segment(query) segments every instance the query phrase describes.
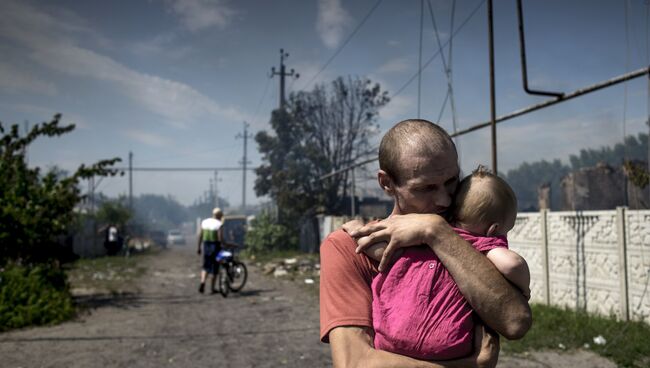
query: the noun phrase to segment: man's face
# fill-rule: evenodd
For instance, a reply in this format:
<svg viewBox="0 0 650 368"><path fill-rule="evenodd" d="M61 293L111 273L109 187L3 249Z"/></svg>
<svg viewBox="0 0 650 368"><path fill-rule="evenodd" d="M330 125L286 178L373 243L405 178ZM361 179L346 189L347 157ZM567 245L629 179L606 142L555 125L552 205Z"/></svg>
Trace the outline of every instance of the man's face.
<svg viewBox="0 0 650 368"><path fill-rule="evenodd" d="M459 170L456 153L452 150L432 155L423 155L417 152L404 152L400 160L401 176L399 185L393 184L395 203L395 214L420 213L429 213L444 214L449 208L458 183Z"/></svg>

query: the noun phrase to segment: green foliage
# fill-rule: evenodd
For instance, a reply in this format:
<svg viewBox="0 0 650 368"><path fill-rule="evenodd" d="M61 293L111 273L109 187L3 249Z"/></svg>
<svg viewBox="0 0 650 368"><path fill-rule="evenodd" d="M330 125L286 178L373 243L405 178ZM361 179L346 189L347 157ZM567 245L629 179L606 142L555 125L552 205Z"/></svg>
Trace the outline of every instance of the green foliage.
<svg viewBox="0 0 650 368"><path fill-rule="evenodd" d="M41 136L54 137L70 132L74 129L74 125L59 127L60 115L55 115L52 121L37 125L24 137L19 136L19 125L13 125L7 133L0 122L0 208L0 266L10 260L15 260L25 263L37 263L60 257L57 244L57 238L66 234L75 220L74 206L84 198L78 186L79 181L94 176L116 175L117 171L109 167L121 160L117 158L109 160L102 160L90 166L81 165L74 174L67 176L54 169L43 174L38 167L29 169L25 160L25 151L29 144Z"/></svg>
<svg viewBox="0 0 650 368"><path fill-rule="evenodd" d="M584 348L587 343L590 350L613 360L621 367L647 367L650 362L650 326L642 322L622 322L612 318L591 315L583 311L576 311L541 305L532 305L533 317L533 327L523 339L515 341L502 340L502 349L506 352L520 353L527 351L547 349L559 349L560 343L567 349L573 349ZM607 342L603 345L594 344L593 338L600 335L604 337Z"/></svg>
<svg viewBox="0 0 650 368"><path fill-rule="evenodd" d="M298 243L298 239L294 231L291 231L288 227L278 223L266 212L262 212L253 220L251 225L246 234L245 243L248 245L246 250L249 255L255 255L278 251L293 250L297 249Z"/></svg>
<svg viewBox="0 0 650 368"><path fill-rule="evenodd" d="M109 224L114 224L121 228L125 228L126 224L132 216L130 209L124 204L124 199L123 198L116 200L109 200L102 203L99 208L96 214L97 219L100 223Z"/></svg>
<svg viewBox="0 0 650 368"><path fill-rule="evenodd" d="M277 110L272 113L271 124L274 135L261 130L255 138L264 163L256 171L255 190L258 196L268 195L278 204L279 222L294 228L300 217L322 208L329 214L339 213L347 189L348 171L342 172L324 180L320 180L321 176L342 168L373 153L369 148L369 139L378 131L376 121L380 109L388 103L387 92L366 78L343 78L339 77L329 85L317 85L313 90L290 95L286 110Z"/></svg>
<svg viewBox="0 0 650 368"><path fill-rule="evenodd" d="M650 173L647 168L647 166L637 162L629 161L625 161L624 166L625 172L631 183L637 187L642 189L646 187L650 181Z"/></svg>
<svg viewBox="0 0 650 368"><path fill-rule="evenodd" d="M32 325L42 325L56 323L66 320L74 315L74 309L72 299L68 290L65 275L61 269L42 265L30 268L22 266L11 265L0 271L0 331Z"/></svg>

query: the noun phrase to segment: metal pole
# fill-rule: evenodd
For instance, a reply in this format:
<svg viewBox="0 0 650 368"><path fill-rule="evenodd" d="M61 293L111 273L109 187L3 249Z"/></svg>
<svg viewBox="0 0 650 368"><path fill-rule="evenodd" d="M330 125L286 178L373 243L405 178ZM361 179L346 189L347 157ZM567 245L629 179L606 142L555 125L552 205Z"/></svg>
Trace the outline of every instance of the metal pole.
<svg viewBox="0 0 650 368"><path fill-rule="evenodd" d="M561 98L563 95L563 93L534 90L530 89L528 85L526 56L525 45L524 26L522 4L522 0L517 0L517 8L519 28L520 52L522 71L523 88L528 94L537 95L554 96L552 97Z"/></svg>
<svg viewBox="0 0 650 368"><path fill-rule="evenodd" d="M541 103L529 106L501 116L496 119L496 123L498 123L542 109L593 92L646 75L648 78L648 85L649 107L650 105L650 67L645 67L635 71L589 86L585 87L564 95L560 98L547 100ZM320 177L319 180L323 180L327 178L349 170L354 167L362 166L371 162L378 161L377 157L362 161L329 173ZM492 121L480 123L463 130L449 135L453 138L466 134L491 126ZM650 131L650 112L648 112L648 119L649 133ZM650 157L650 147L649 149L649 159Z"/></svg>
<svg viewBox="0 0 650 368"><path fill-rule="evenodd" d="M282 48L280 51L281 55L280 74L280 109L284 109L285 105L285 75L284 55L285 57L284 52Z"/></svg>
<svg viewBox="0 0 650 368"><path fill-rule="evenodd" d="M244 138L244 152L242 164L243 166L242 172L243 176L242 185L242 211L246 212L245 211L246 207L246 174L248 161L247 160L247 140L253 136L248 134L247 129L249 125L247 122L244 122L244 130L243 134L238 134L235 138Z"/></svg>
<svg viewBox="0 0 650 368"><path fill-rule="evenodd" d="M133 157L133 154L130 150L129 153L129 208L132 212L133 210L133 173L132 175L133 169L132 161Z"/></svg>
<svg viewBox="0 0 650 368"><path fill-rule="evenodd" d="M355 172L354 168L352 168L351 173L351 193L350 191L351 199L351 215L353 218L356 214L355 201Z"/></svg>
<svg viewBox="0 0 650 368"><path fill-rule="evenodd" d="M216 207L220 207L220 202L218 194L218 172L216 169L214 172L214 181L215 185L214 186L215 204Z"/></svg>
<svg viewBox="0 0 650 368"><path fill-rule="evenodd" d="M547 107L602 89L623 82L645 75L650 75L650 68L646 67L587 87L585 87L566 94L560 98L551 99L538 104L532 105L499 117L496 120L497 123L507 120ZM457 132L450 135L452 137L463 135L486 127L491 125L491 121L488 121Z"/></svg>
<svg viewBox="0 0 650 368"><path fill-rule="evenodd" d="M247 131L248 123L244 122L244 145L243 168L243 172L242 170L243 175L242 196L242 209L245 215L246 207L246 177L247 155L247 143L248 135ZM282 81L284 81L284 77L282 77Z"/></svg>
<svg viewBox="0 0 650 368"><path fill-rule="evenodd" d="M490 95L490 108L491 130L492 156L492 170L495 175L497 174L497 148L496 125L495 87L494 68L494 46L493 23L493 0L488 0L487 3L488 18L489 58Z"/></svg>
<svg viewBox="0 0 650 368"><path fill-rule="evenodd" d="M282 49L280 49L281 58L280 63L280 69L278 73L273 66L271 69L270 77L273 77L275 75L280 75L280 85L279 108L284 109L286 103L285 96L285 76L292 76L299 79L299 74L295 72L293 68L287 74L286 67L284 63L284 58L290 55Z"/></svg>

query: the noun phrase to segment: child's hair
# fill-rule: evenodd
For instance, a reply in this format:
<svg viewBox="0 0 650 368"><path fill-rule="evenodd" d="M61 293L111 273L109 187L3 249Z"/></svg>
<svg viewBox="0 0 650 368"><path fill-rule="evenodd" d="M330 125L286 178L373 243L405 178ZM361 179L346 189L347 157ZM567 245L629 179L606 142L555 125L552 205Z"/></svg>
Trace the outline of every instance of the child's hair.
<svg viewBox="0 0 650 368"><path fill-rule="evenodd" d="M482 224L503 223L509 215L517 210L517 202L516 197L513 191L506 181L491 172L481 164L478 168L460 182L454 199L453 220L458 223L469 224ZM484 180L489 187L488 189L484 186L470 188L474 184Z"/></svg>

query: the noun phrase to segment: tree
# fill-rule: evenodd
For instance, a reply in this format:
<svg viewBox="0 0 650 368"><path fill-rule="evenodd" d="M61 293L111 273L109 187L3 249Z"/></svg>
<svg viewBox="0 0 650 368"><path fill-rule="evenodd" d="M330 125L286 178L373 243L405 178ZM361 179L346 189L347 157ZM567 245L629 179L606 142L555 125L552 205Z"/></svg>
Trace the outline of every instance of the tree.
<svg viewBox="0 0 650 368"><path fill-rule="evenodd" d="M0 122L0 266L10 260L28 264L42 262L59 257L57 238L67 233L73 224L76 217L74 207L84 198L78 186L80 180L96 176L114 176L118 171L110 167L121 159L102 160L90 166L81 165L71 176L53 168L43 175L39 167L29 168L25 160L25 151L29 144L41 136L54 137L70 132L74 129L74 125L59 126L61 114L57 114L51 121L34 126L24 138L19 135L19 126L15 123L7 133Z"/></svg>
<svg viewBox="0 0 650 368"><path fill-rule="evenodd" d="M108 200L103 202L100 206L96 214L97 219L102 223L107 225L112 224L116 225L121 228L125 228L127 223L132 216L132 213L128 206L124 204L126 198L122 197L116 200Z"/></svg>
<svg viewBox="0 0 650 368"><path fill-rule="evenodd" d="M379 131L376 122L380 109L390 101L386 91L382 91L380 86L366 78L339 77L328 85L317 85L313 90L291 94L288 101L286 110L276 110L272 113L271 124L275 136L261 130L255 138L264 163L256 170L255 190L257 195L269 195L278 205L280 221L284 223L293 223L306 213L313 212L319 207L332 214L340 212L343 199L347 195L348 171L342 172L321 181L320 177L343 168L376 152L369 149L369 139Z"/></svg>

